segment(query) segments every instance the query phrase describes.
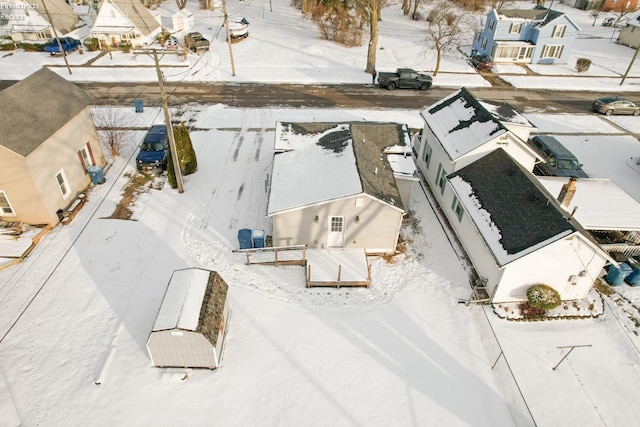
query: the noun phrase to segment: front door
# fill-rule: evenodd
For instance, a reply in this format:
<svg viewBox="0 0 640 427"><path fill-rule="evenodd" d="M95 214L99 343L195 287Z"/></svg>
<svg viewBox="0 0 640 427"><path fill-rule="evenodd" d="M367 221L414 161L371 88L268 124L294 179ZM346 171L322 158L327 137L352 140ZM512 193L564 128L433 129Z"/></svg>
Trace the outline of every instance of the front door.
<svg viewBox="0 0 640 427"><path fill-rule="evenodd" d="M344 227L345 217L341 216L330 216L328 222L327 247L343 247L344 243Z"/></svg>

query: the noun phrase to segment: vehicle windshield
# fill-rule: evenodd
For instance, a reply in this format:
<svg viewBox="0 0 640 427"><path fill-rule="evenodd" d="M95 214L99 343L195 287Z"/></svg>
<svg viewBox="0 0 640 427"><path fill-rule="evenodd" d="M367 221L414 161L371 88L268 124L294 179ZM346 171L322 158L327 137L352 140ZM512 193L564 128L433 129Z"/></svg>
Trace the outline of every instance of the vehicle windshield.
<svg viewBox="0 0 640 427"><path fill-rule="evenodd" d="M141 145L142 150L149 151L160 151L164 150L164 145L161 143L143 142L142 147Z"/></svg>
<svg viewBox="0 0 640 427"><path fill-rule="evenodd" d="M572 170L578 170L580 169L580 165L577 160L562 159L558 159L557 164L557 168L559 169Z"/></svg>

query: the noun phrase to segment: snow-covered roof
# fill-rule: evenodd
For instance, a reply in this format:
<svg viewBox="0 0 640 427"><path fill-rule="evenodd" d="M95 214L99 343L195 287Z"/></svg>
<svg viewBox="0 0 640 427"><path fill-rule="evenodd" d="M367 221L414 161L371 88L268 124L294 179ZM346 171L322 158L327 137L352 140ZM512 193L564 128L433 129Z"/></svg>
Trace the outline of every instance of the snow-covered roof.
<svg viewBox="0 0 640 427"><path fill-rule="evenodd" d="M501 266L520 258L577 231L556 204L548 202L549 197L534 183L535 179L528 173L502 149L498 148L491 153L450 175L448 179L465 211L471 219L497 262Z"/></svg>
<svg viewBox="0 0 640 427"><path fill-rule="evenodd" d="M470 93L464 87L441 100L424 110L421 114L426 123L440 142L452 160L460 157L507 132L509 132L492 113Z"/></svg>
<svg viewBox="0 0 640 427"><path fill-rule="evenodd" d="M368 194L392 206L403 209L399 192L395 183L394 174L396 165L398 174L414 173L408 171L408 166L397 161L392 165L385 155L385 148L397 146L391 151L402 152L411 150L406 126L387 123L291 123L277 122L276 127L275 151L267 213L268 215L364 193Z"/></svg>
<svg viewBox="0 0 640 427"><path fill-rule="evenodd" d="M193 331L197 330L202 305L210 275L210 271L194 268L189 269L178 270L173 273L152 330L157 331L173 329L180 329Z"/></svg>
<svg viewBox="0 0 640 427"><path fill-rule="evenodd" d="M640 203L628 194L612 181L608 179L583 178L576 180L576 191L566 210L570 212L577 208L573 216L586 230L618 230L623 231L640 230ZM557 197L560 193L562 186L569 181L569 177L538 177L540 181L552 197Z"/></svg>
<svg viewBox="0 0 640 427"><path fill-rule="evenodd" d="M498 120L503 123L507 123L524 127L535 128L532 123L507 103L496 103L483 101L479 101L482 106L488 111Z"/></svg>

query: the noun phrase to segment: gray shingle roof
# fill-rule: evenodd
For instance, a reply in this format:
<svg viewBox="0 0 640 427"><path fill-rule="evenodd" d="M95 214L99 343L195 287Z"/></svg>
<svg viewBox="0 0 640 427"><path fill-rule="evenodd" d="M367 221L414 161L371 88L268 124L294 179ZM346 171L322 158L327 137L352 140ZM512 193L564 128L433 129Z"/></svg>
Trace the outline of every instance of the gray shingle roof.
<svg viewBox="0 0 640 427"><path fill-rule="evenodd" d="M109 0L123 15L127 17L132 24L144 35L148 35L158 28L160 24L153 16L149 10L138 0Z"/></svg>
<svg viewBox="0 0 640 427"><path fill-rule="evenodd" d="M91 97L78 87L47 68L43 68L25 79L0 92L0 145L20 155L25 157L91 103Z"/></svg>
<svg viewBox="0 0 640 427"><path fill-rule="evenodd" d="M50 15L58 35L65 35L77 28L78 18L77 14L73 10L64 0L47 0L46 4L49 15L45 11L43 0L29 0L25 3L33 4L36 10L45 20L49 21L49 16Z"/></svg>
<svg viewBox="0 0 640 427"><path fill-rule="evenodd" d="M528 173L503 150L500 148L447 177L451 179L458 176L471 185L474 195L483 210L489 213L493 222L501 234L500 244L509 255L516 254L553 238L576 230L556 204L549 202L549 196L534 183L535 178Z"/></svg>

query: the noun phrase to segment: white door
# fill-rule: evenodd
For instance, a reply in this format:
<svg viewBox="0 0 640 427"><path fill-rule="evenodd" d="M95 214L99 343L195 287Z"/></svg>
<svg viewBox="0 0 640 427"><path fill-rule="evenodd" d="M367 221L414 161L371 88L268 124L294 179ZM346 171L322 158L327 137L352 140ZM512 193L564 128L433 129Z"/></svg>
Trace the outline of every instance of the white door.
<svg viewBox="0 0 640 427"><path fill-rule="evenodd" d="M327 247L343 247L344 241L344 223L345 217L341 216L329 216L327 239Z"/></svg>

